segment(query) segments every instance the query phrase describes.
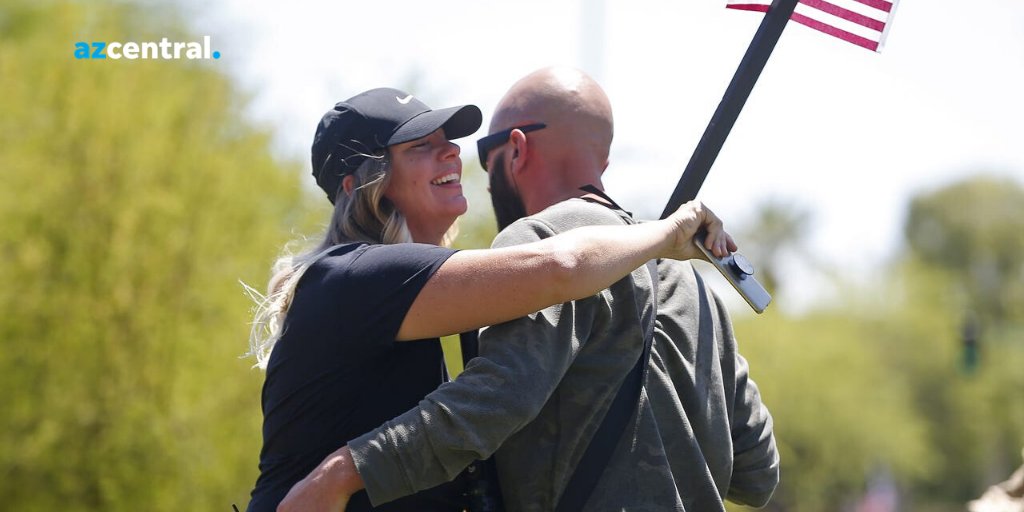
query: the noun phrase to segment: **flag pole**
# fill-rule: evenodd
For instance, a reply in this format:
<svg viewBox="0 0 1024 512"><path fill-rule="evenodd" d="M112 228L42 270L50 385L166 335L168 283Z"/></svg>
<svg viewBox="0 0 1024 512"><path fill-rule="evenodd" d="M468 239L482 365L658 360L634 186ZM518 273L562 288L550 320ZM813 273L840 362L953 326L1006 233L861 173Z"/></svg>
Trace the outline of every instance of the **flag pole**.
<svg viewBox="0 0 1024 512"><path fill-rule="evenodd" d="M712 166L783 31L799 0L774 0L763 19L736 71L720 103L688 163L661 216L662 219L666 218L682 204L695 198Z"/></svg>

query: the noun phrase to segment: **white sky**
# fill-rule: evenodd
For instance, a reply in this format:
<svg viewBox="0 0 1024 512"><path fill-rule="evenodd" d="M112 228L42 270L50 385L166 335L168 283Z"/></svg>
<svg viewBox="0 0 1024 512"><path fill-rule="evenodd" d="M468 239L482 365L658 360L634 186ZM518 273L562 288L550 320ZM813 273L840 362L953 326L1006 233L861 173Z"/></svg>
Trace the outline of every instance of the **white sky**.
<svg viewBox="0 0 1024 512"><path fill-rule="evenodd" d="M196 31L211 35L222 60L254 95L251 116L275 129L278 149L306 163L315 122L336 102L374 86L404 86L434 108L472 102L483 109L486 128L494 104L514 81L537 68L555 64L577 66L599 79L611 98L616 118L616 137L605 184L624 206L645 217L656 217L664 206L759 23L761 15L724 9L723 0L557 0L409 2L405 0L292 2L229 0L216 7L192 7ZM748 220L750 206L769 195L798 203L814 214L808 248L817 262L865 273L886 259L899 241L905 206L910 195L983 170L1024 179L1024 0L901 0L884 52L876 54L793 23L787 28L699 196L734 227ZM465 157L475 158L474 137L462 143ZM814 287L814 280L795 272L794 278Z"/></svg>

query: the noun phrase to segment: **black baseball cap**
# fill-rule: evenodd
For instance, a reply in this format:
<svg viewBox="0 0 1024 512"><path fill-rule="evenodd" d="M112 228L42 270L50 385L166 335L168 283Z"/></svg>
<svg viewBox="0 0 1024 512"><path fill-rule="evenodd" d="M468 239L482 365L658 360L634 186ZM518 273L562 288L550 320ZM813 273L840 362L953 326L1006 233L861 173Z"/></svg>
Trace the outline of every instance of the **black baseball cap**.
<svg viewBox="0 0 1024 512"><path fill-rule="evenodd" d="M312 147L312 172L318 185L326 192L332 204L340 188L343 177L355 171L369 155L381 155L383 149L392 145L411 141L428 135L441 127L449 140L465 137L477 131L483 122L480 109L472 104L433 110L410 94L394 88L377 88L362 93L337 104L323 116L316 130Z"/></svg>

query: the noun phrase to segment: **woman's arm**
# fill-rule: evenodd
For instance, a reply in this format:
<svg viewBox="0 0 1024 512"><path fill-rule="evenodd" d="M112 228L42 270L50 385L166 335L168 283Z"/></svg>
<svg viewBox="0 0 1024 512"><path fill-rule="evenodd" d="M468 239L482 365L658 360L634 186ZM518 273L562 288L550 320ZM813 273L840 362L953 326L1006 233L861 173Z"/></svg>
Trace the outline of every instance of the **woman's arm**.
<svg viewBox="0 0 1024 512"><path fill-rule="evenodd" d="M667 219L630 226L595 226L579 228L541 241L509 248L461 251L451 256L431 277L413 302L398 332L397 340L411 340L441 336L504 322L538 311L548 306L593 295L622 278L653 258L702 259L703 255L692 243L693 234L703 229L707 231L706 247L720 257L737 248L716 216L699 202L692 200Z"/></svg>

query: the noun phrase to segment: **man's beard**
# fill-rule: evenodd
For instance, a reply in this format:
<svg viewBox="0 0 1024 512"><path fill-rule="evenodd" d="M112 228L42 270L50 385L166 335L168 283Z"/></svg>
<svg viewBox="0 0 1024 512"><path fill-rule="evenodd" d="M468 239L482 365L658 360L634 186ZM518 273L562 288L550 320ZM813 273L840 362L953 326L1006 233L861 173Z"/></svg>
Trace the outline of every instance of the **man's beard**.
<svg viewBox="0 0 1024 512"><path fill-rule="evenodd" d="M528 216L521 198L511 185L503 160L498 157L489 173L489 181L491 200L499 231L503 230L518 219Z"/></svg>

